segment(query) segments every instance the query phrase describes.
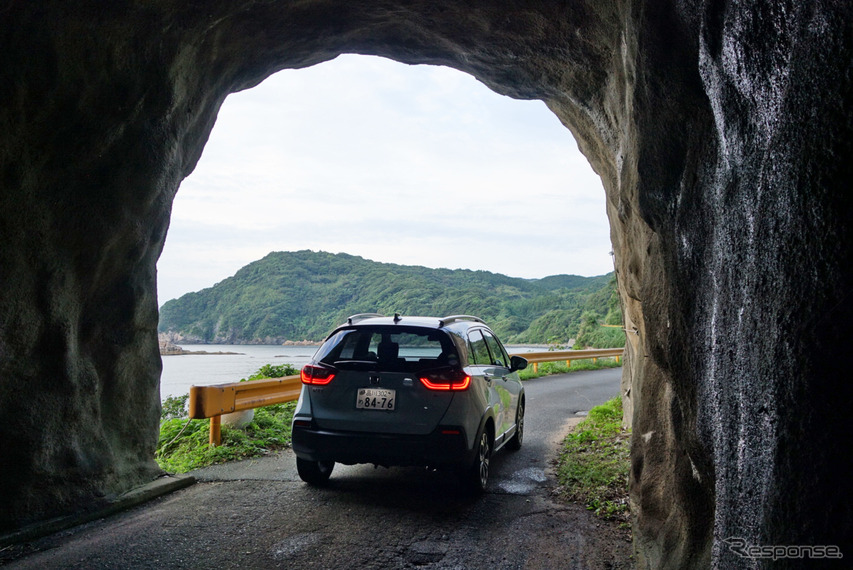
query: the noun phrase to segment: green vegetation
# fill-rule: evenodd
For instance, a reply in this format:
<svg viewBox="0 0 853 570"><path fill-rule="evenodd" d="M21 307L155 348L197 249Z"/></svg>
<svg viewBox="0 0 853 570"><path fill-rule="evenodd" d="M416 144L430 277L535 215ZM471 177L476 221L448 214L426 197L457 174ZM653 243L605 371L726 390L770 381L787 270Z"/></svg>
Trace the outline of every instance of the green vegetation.
<svg viewBox="0 0 853 570"><path fill-rule="evenodd" d="M189 395L185 394L182 396L170 396L162 403L161 414L161 421L168 420L186 418L188 415L187 406Z"/></svg>
<svg viewBox="0 0 853 570"><path fill-rule="evenodd" d="M265 364L254 374L245 379L241 379L240 382L272 378L279 378L296 375L300 374L300 370L292 365L288 364L275 365L271 364Z"/></svg>
<svg viewBox="0 0 853 570"><path fill-rule="evenodd" d="M295 401L255 409L254 420L242 429L232 428L226 425L221 426L222 445L215 447L209 445L209 420L189 420L185 408L188 395L169 397L162 404L160 435L155 458L162 469L174 473L183 473L205 466L235 460L261 456L289 446L291 434L291 422L295 406ZM290 365L272 365L267 364L243 382L298 374L298 370Z"/></svg>
<svg viewBox="0 0 853 570"><path fill-rule="evenodd" d="M242 268L233 276L207 289L166 302L161 308L159 331L180 333L186 338L204 342L258 342L277 343L286 340L320 340L349 315L361 312L442 316L450 314L474 314L485 319L505 343L565 343L578 334L583 313L590 312L612 319L612 302L615 298L618 319L618 296L614 297L616 284L612 274L596 277L557 275L535 280L515 278L483 271L436 269L374 262L353 255L301 251L297 252L275 252Z"/></svg>
<svg viewBox="0 0 853 570"><path fill-rule="evenodd" d="M558 476L561 494L567 499L581 503L604 519L627 523L630 517L628 502L628 478L630 463L630 432L622 429L622 397L618 397L591 409L587 418L565 438L558 465Z"/></svg>
<svg viewBox="0 0 853 570"><path fill-rule="evenodd" d="M599 358L595 363L592 359L574 360L569 368L564 361L539 363L538 371L534 372L532 365L528 365L526 369L519 371L519 377L524 380L555 374L560 374L588 370L594 370L620 367L621 363L617 362L615 358Z"/></svg>
<svg viewBox="0 0 853 570"><path fill-rule="evenodd" d="M612 276L607 288L602 289L593 294L591 304L600 307L607 307L603 318L600 312L595 310L586 310L581 316L574 349L623 347L625 343L625 333L622 327L622 315L615 276Z"/></svg>
<svg viewBox="0 0 853 570"><path fill-rule="evenodd" d="M588 311L583 313L580 326L574 347L575 349L594 348L601 348L622 347L625 343L625 333L621 326L602 325L600 315L592 311Z"/></svg>

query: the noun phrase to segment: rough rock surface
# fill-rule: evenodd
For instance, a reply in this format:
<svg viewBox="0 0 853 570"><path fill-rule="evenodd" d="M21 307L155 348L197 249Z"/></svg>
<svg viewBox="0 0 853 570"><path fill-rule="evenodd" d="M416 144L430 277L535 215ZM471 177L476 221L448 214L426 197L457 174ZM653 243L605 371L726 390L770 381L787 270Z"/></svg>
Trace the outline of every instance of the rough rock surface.
<svg viewBox="0 0 853 570"><path fill-rule="evenodd" d="M565 2L335 1L76 2L11 0L0 4L0 396L2 463L0 467L0 531L89 507L102 497L124 491L158 474L152 458L159 423L156 270L178 184L193 169L226 95L253 86L278 69L309 66L346 52L382 55L404 62L448 65L472 74L500 94L544 100L573 133L605 185L619 278L630 335L624 382L634 426L632 484L638 564L655 568L744 564L723 540L736 536L752 544L847 544L853 532L848 476L852 463L846 438L851 376L842 356L849 344L853 285L851 250L851 73L853 5L837 0L807 2L637 1L574 0Z"/></svg>

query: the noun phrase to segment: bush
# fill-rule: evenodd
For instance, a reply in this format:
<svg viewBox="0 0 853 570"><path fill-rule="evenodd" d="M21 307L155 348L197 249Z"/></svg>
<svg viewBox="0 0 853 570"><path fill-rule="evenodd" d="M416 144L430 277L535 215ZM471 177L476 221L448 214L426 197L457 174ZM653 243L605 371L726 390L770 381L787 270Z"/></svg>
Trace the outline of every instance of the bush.
<svg viewBox="0 0 853 570"><path fill-rule="evenodd" d="M278 378L300 374L300 370L289 364L276 365L266 364L261 367L256 373L246 378L239 380L242 381L250 381L271 378Z"/></svg>
<svg viewBox="0 0 853 570"><path fill-rule="evenodd" d="M189 394L186 394L182 396L169 396L162 402L161 411L161 420L167 420L185 418L188 416L187 403Z"/></svg>

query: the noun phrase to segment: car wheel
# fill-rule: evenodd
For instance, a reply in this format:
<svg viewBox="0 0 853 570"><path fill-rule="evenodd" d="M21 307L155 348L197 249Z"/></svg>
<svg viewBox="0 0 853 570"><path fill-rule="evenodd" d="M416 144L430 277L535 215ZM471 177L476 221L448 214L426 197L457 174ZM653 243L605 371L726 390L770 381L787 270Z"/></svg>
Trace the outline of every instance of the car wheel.
<svg viewBox="0 0 853 570"><path fill-rule="evenodd" d="M296 462L298 474L303 481L311 485L322 486L328 482L334 467L334 461L310 461L297 457Z"/></svg>
<svg viewBox="0 0 853 570"><path fill-rule="evenodd" d="M520 400L518 405L516 419L516 431L513 437L507 443L507 448L513 451L517 451L521 449L523 441L524 429L524 424L525 404L524 400Z"/></svg>
<svg viewBox="0 0 853 570"><path fill-rule="evenodd" d="M473 463L464 470L462 474L463 484L471 491L476 494L484 492L487 486L489 477L490 461L492 449L491 442L488 431L484 429L479 438L476 452Z"/></svg>

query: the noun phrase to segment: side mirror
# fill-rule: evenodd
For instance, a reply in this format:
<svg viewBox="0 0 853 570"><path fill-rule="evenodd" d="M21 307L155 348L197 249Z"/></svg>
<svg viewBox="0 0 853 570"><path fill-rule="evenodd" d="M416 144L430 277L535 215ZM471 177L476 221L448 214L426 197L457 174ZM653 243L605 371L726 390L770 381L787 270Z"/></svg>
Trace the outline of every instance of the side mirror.
<svg viewBox="0 0 853 570"><path fill-rule="evenodd" d="M522 357L516 355L512 355L510 359L510 370L513 371L522 370L526 368L528 364L527 360Z"/></svg>

